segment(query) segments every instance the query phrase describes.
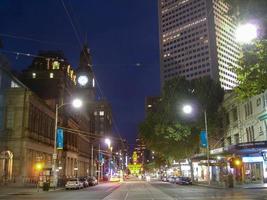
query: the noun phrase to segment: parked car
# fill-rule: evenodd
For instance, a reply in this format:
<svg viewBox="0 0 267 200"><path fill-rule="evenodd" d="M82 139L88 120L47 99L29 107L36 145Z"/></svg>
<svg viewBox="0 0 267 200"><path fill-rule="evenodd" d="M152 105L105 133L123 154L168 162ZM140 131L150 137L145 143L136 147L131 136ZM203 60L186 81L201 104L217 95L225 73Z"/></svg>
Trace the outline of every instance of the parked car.
<svg viewBox="0 0 267 200"><path fill-rule="evenodd" d="M178 177L172 176L168 178L168 182L173 183L177 182L176 181L176 178Z"/></svg>
<svg viewBox="0 0 267 200"><path fill-rule="evenodd" d="M95 177L91 176L93 177L88 177L88 180L87 178L89 185L90 186L94 186L98 184L98 181Z"/></svg>
<svg viewBox="0 0 267 200"><path fill-rule="evenodd" d="M185 185L192 185L192 181L191 178L187 177L178 177L176 180L176 184Z"/></svg>
<svg viewBox="0 0 267 200"><path fill-rule="evenodd" d="M83 182L82 182L77 178L71 178L73 179L69 179L65 185L65 188L68 189L79 189L83 188Z"/></svg>
<svg viewBox="0 0 267 200"><path fill-rule="evenodd" d="M164 182L167 182L167 178L168 177L164 176L162 178L161 176L161 180Z"/></svg>
<svg viewBox="0 0 267 200"><path fill-rule="evenodd" d="M89 186L89 182L88 182L87 178L83 177L84 178L80 178L79 181L80 181L84 184L83 185L84 188Z"/></svg>

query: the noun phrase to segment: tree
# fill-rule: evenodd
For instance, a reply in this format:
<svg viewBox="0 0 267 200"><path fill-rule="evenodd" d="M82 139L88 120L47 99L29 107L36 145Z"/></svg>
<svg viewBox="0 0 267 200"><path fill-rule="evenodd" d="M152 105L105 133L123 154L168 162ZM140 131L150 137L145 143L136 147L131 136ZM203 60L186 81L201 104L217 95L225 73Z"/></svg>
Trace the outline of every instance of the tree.
<svg viewBox="0 0 267 200"><path fill-rule="evenodd" d="M237 93L239 98L241 99L245 99L252 96L257 95L264 92L267 88L267 42L266 40L264 41L260 41L256 42L254 46L250 48L247 48L250 50L244 51L242 58L240 59L239 66L240 67L236 68L237 78L239 82L239 86L235 88L236 93Z"/></svg>
<svg viewBox="0 0 267 200"><path fill-rule="evenodd" d="M267 46L267 41L266 43L267 33L266 29L267 25L267 14L266 10L267 6L267 0L224 0L229 3L231 8L229 14L237 17L238 21L244 23L249 22L256 23L259 29L259 37L254 44L247 45L242 47L243 54L239 62L239 66L234 69L237 74L237 78L239 85L235 90L240 100L241 99L245 99L252 96L257 95L263 92L267 89L267 52L266 54Z"/></svg>
<svg viewBox="0 0 267 200"><path fill-rule="evenodd" d="M216 129L211 127L217 127L218 111L219 106L223 99L223 95L224 93L219 83L216 82L207 77L201 79L189 81L182 78L176 78L166 82L163 90L162 99L157 105L157 112L153 113L149 113L145 121L140 124L139 132L141 137L149 149L153 150L165 158L167 163L171 160L175 159L176 160L188 158L197 152L199 148L199 139L198 137L200 129L204 127L204 122L202 109L207 110L210 127L210 131ZM186 117L181 111L183 103L191 102L197 105L199 112L191 118Z"/></svg>

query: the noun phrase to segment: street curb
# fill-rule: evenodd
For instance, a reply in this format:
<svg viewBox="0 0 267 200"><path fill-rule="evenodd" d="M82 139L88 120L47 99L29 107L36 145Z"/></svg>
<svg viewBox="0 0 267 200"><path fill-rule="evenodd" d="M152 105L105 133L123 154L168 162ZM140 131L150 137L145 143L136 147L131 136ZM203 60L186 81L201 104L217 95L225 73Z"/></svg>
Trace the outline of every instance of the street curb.
<svg viewBox="0 0 267 200"><path fill-rule="evenodd" d="M206 187L210 188L219 189L230 189L232 188L227 188L213 185L209 185L201 184L193 183L194 186Z"/></svg>

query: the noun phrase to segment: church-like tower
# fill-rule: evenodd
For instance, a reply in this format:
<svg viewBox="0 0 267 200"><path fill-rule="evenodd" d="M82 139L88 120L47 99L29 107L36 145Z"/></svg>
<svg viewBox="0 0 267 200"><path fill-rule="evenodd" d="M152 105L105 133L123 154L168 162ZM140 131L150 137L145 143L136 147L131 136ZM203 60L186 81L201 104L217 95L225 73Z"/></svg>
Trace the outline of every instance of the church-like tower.
<svg viewBox="0 0 267 200"><path fill-rule="evenodd" d="M94 74L92 68L92 61L90 51L87 45L84 45L84 46L80 54L80 59L78 68L76 71L77 79L77 87L78 93L84 100L85 101L93 102L95 99L95 79Z"/></svg>

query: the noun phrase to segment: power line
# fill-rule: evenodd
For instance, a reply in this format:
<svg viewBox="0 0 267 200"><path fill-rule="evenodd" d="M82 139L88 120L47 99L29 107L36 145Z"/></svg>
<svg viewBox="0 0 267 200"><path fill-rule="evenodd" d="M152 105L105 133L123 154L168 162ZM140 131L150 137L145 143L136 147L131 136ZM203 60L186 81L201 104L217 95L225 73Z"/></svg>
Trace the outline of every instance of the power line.
<svg viewBox="0 0 267 200"><path fill-rule="evenodd" d="M16 55L17 59L19 56L25 56L29 57L42 58L48 60L52 59L55 60L61 61L63 62L66 60L62 59L55 58L53 57L54 58L50 57L46 57L34 54L22 52L16 51L7 50L3 49L0 49L0 52L12 54Z"/></svg>
<svg viewBox="0 0 267 200"><path fill-rule="evenodd" d="M46 44L55 45L59 45L66 46L66 44L62 43L53 42L47 41L42 40L28 37L22 36L13 35L4 33L0 33L0 36L8 38L11 38L21 40L25 40L35 42Z"/></svg>
<svg viewBox="0 0 267 200"><path fill-rule="evenodd" d="M78 32L76 28L69 12L64 2L64 0L61 0L62 5L65 11L69 21L72 27L79 45L80 45L80 47L85 55L85 58L87 58L87 57L83 49L81 41L79 37L79 36ZM99 89L100 94L103 98L104 96L104 95L99 83L97 79L95 77L95 80L96 84ZM118 131L117 133L121 139L121 141L124 141L123 140L120 133ZM113 122L114 120L114 125L117 126L115 120L115 119L112 115ZM124 147L124 143L122 142L122 143ZM86 61L89 63L89 60ZM118 127L115 128L118 130Z"/></svg>

